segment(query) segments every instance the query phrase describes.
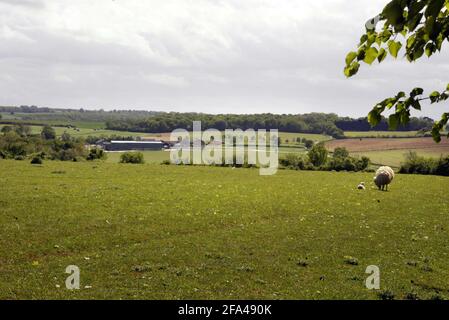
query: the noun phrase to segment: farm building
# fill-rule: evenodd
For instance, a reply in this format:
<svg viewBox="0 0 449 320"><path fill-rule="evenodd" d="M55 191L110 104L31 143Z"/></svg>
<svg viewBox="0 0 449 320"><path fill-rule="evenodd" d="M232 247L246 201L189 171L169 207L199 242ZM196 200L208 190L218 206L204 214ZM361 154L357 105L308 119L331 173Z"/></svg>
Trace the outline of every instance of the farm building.
<svg viewBox="0 0 449 320"><path fill-rule="evenodd" d="M164 148L164 143L160 141L113 141L109 142L103 142L103 148L108 151L118 151L139 150L160 150Z"/></svg>

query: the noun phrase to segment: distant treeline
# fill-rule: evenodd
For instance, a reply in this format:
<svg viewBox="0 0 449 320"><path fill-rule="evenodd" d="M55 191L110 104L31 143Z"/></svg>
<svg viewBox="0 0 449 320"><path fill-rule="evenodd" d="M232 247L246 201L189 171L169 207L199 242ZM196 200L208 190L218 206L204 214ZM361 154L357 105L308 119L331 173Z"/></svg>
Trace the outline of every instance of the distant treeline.
<svg viewBox="0 0 449 320"><path fill-rule="evenodd" d="M277 129L283 132L324 134L337 138L344 138L344 131L368 131L373 130L380 131L384 131L388 130L388 124L386 119L382 119L381 123L377 126L372 128L365 118L355 119L339 117L335 114L314 113L298 115L285 115L265 114L243 115L215 115L188 113L166 113L147 118L131 120L129 119L117 119L106 121L107 129L142 132L167 132L179 128L191 130L193 121L202 121L202 129L214 128L219 130L230 129L240 129L244 130L249 129ZM409 124L398 129L402 131L409 131L430 130L434 121L429 118L412 118Z"/></svg>
<svg viewBox="0 0 449 320"><path fill-rule="evenodd" d="M341 118L336 121L336 126L344 131L372 131L370 130L379 131L387 131L389 130L387 118L382 118L381 122L374 128L368 123L367 118L362 118L354 119L346 117L345 118ZM426 117L419 118L413 117L407 125L397 128L396 131L409 131L430 130L434 121L433 119Z"/></svg>
<svg viewBox="0 0 449 320"><path fill-rule="evenodd" d="M340 117L336 114L314 113L293 115L289 114L251 114L247 115L225 114L216 115L199 113L160 112L132 110L118 110L108 111L98 110L94 111L81 109L57 109L41 108L34 106L21 106L19 107L0 107L0 112L13 114L20 113L20 119L25 121L29 120L54 121L95 121L105 123L106 129L124 131L154 133L168 132L179 128L191 130L193 121L201 121L203 130L213 128L220 130L231 129L268 129L277 129L283 132L324 134L337 138L344 138L344 131L388 131L388 122L384 118L375 128L371 127L365 118L354 119L347 117ZM410 131L429 130L434 122L431 118L411 118L409 124L396 129L402 131Z"/></svg>

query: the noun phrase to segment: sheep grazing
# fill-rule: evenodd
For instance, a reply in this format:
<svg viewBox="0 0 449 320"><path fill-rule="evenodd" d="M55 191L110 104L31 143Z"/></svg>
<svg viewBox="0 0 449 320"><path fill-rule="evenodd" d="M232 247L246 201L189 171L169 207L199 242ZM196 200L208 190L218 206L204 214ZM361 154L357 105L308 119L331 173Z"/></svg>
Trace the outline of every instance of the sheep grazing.
<svg viewBox="0 0 449 320"><path fill-rule="evenodd" d="M358 186L357 187L358 190L365 190L366 188L365 187L365 183L364 182L360 182Z"/></svg>
<svg viewBox="0 0 449 320"><path fill-rule="evenodd" d="M374 178L374 182L380 191L381 190L387 190L388 192L388 185L393 181L394 177L394 172L390 167L386 166L382 166L377 170Z"/></svg>

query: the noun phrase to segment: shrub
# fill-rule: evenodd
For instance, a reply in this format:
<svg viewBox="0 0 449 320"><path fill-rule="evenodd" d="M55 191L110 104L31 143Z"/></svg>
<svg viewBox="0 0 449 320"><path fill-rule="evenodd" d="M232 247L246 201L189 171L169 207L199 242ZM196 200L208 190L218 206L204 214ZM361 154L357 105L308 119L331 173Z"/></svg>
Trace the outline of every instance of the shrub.
<svg viewBox="0 0 449 320"><path fill-rule="evenodd" d="M126 163L139 164L143 164L144 162L144 157L143 153L139 152L126 152L122 154L120 158L120 163Z"/></svg>
<svg viewBox="0 0 449 320"><path fill-rule="evenodd" d="M171 161L169 160L163 160L161 163L161 165L171 165Z"/></svg>
<svg viewBox="0 0 449 320"><path fill-rule="evenodd" d="M43 163L42 158L38 156L34 156L31 161L30 163L33 164L41 164Z"/></svg>
<svg viewBox="0 0 449 320"><path fill-rule="evenodd" d="M422 157L418 156L416 152L409 152L405 157L405 162L402 163L399 171L400 173L415 174L433 174L437 172L438 162L433 159L429 159Z"/></svg>
<svg viewBox="0 0 449 320"><path fill-rule="evenodd" d="M361 171L366 170L368 167L371 161L369 160L371 159L365 156L361 156L363 157L359 160L358 161L357 166L358 164L358 170Z"/></svg>
<svg viewBox="0 0 449 320"><path fill-rule="evenodd" d="M321 143L318 144L313 146L311 150L308 152L308 156L310 161L314 166L319 167L325 165L325 164L327 160L328 152L324 145Z"/></svg>
<svg viewBox="0 0 449 320"><path fill-rule="evenodd" d="M445 176L449 176L449 156L445 157L447 158L440 158L438 162L434 173L437 175Z"/></svg>
<svg viewBox="0 0 449 320"><path fill-rule="evenodd" d="M14 160L19 160L20 161L25 160L26 157L22 155L18 155L14 157Z"/></svg>
<svg viewBox="0 0 449 320"><path fill-rule="evenodd" d="M343 147L338 147L337 149L336 147L333 153L333 157L336 158L345 158L349 157L349 153L347 149Z"/></svg>
<svg viewBox="0 0 449 320"><path fill-rule="evenodd" d="M50 126L46 125L42 130L41 135L42 138L46 140L52 140L56 138L56 133L54 129Z"/></svg>
<svg viewBox="0 0 449 320"><path fill-rule="evenodd" d="M314 145L314 141L313 140L309 140L304 138L303 141L304 144L307 149L311 149Z"/></svg>
<svg viewBox="0 0 449 320"><path fill-rule="evenodd" d="M288 154L284 157L286 158L281 158L279 161L282 166L292 169L303 170L304 170L311 165L310 164L306 158L300 155L296 154Z"/></svg>
<svg viewBox="0 0 449 320"><path fill-rule="evenodd" d="M90 161L97 160L105 160L107 157L106 151L105 153L104 150L100 148L94 148L90 149L88 156L85 158Z"/></svg>

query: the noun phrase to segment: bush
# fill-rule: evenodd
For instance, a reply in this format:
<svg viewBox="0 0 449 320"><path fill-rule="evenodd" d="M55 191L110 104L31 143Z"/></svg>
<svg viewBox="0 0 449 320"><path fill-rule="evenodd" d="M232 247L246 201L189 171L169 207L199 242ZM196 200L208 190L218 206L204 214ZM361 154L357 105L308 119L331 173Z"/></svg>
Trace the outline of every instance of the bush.
<svg viewBox="0 0 449 320"><path fill-rule="evenodd" d="M20 161L25 160L26 157L22 155L18 155L14 157L14 160L19 160Z"/></svg>
<svg viewBox="0 0 449 320"><path fill-rule="evenodd" d="M43 163L42 158L38 156L34 156L31 161L30 163L33 164L41 164Z"/></svg>
<svg viewBox="0 0 449 320"><path fill-rule="evenodd" d="M325 165L327 160L328 152L324 145L325 144L320 143L312 147L312 149L308 152L308 156L310 161L314 166L319 167Z"/></svg>
<svg viewBox="0 0 449 320"><path fill-rule="evenodd" d="M46 140L52 140L56 138L56 133L54 129L50 126L46 125L42 130L41 135L42 138Z"/></svg>
<svg viewBox="0 0 449 320"><path fill-rule="evenodd" d="M161 165L171 165L171 161L169 160L163 160L161 163Z"/></svg>
<svg viewBox="0 0 449 320"><path fill-rule="evenodd" d="M336 158L345 158L349 157L349 153L347 149L343 147L338 147L337 149L336 147L333 153L333 157Z"/></svg>
<svg viewBox="0 0 449 320"><path fill-rule="evenodd" d="M438 164L434 159L427 159L423 157L418 156L416 152L409 152L405 157L405 162L401 164L399 172L409 174L435 174Z"/></svg>
<svg viewBox="0 0 449 320"><path fill-rule="evenodd" d="M449 156L445 157L447 158L440 158L440 159L437 164L434 174L444 176L449 176Z"/></svg>
<svg viewBox="0 0 449 320"><path fill-rule="evenodd" d="M107 158L107 154L105 153L103 149L99 148L94 148L90 149L88 156L85 158L90 161L97 160L104 160Z"/></svg>
<svg viewBox="0 0 449 320"><path fill-rule="evenodd" d="M309 140L304 138L303 141L304 144L306 149L310 149L314 146L314 142L313 140Z"/></svg>
<svg viewBox="0 0 449 320"><path fill-rule="evenodd" d="M139 152L126 152L122 154L120 158L120 163L126 163L139 164L143 164L144 162L144 157L143 153Z"/></svg>
<svg viewBox="0 0 449 320"><path fill-rule="evenodd" d="M292 169L301 170L305 170L311 166L311 165L305 157L297 154L287 154L285 157L280 159L279 162L282 166Z"/></svg>

